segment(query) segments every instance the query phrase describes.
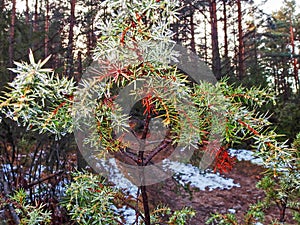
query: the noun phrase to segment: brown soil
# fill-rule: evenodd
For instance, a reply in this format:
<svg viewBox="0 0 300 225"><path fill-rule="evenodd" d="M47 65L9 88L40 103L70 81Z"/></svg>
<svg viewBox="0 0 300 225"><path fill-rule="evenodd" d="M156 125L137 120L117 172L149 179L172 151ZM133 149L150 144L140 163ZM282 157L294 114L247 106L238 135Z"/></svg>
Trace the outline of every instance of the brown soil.
<svg viewBox="0 0 300 225"><path fill-rule="evenodd" d="M256 184L261 178L261 174L264 170L263 168L246 161L242 161L237 163L232 171L224 176L234 179L234 183L239 183L241 187L235 187L229 190L223 190L217 189L210 191L201 191L191 187L186 190L184 188L180 187L172 180L166 180L165 182L148 187L149 195L149 199L152 205L156 205L160 203L166 204L174 210L182 208L186 206L191 207L196 210L196 216L188 223L192 225L200 225L205 224L205 221L209 218L211 213L217 212L222 213L228 213L228 209L233 209L236 211L236 215L239 221L241 221L250 204L252 204L263 198L264 194L262 190L256 188ZM278 219L279 215L279 210L275 206L266 212L265 213L265 220L264 224L269 224L271 220ZM285 225L290 224L288 225L297 224L291 222L292 218L291 212L287 211L286 220Z"/></svg>

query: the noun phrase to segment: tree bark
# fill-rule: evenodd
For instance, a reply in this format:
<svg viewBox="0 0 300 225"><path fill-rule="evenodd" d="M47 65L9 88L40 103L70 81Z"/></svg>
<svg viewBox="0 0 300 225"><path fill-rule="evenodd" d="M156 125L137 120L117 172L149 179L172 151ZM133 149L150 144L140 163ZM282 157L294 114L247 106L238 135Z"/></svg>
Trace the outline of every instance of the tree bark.
<svg viewBox="0 0 300 225"><path fill-rule="evenodd" d="M35 1L35 7L34 5L35 8L34 15L33 30L35 33L38 29L38 0Z"/></svg>
<svg viewBox="0 0 300 225"><path fill-rule="evenodd" d="M25 22L28 26L29 24L29 9L28 0L26 0L25 5L26 9L25 7Z"/></svg>
<svg viewBox="0 0 300 225"><path fill-rule="evenodd" d="M224 57L227 58L228 58L229 53L228 42L228 34L227 23L227 19L226 0L223 0L223 16L224 22L223 20L224 25L223 23L224 39Z"/></svg>
<svg viewBox="0 0 300 225"><path fill-rule="evenodd" d="M293 73L295 82L295 86L297 93L299 90L299 84L298 67L298 61L296 57L295 56L295 46L294 29L292 23L290 25L290 39L292 50L292 59L293 69Z"/></svg>
<svg viewBox="0 0 300 225"><path fill-rule="evenodd" d="M143 186L139 187L141 188L141 193L143 201L144 214L145 218L145 225L151 225L150 214L149 204L148 199L146 188L147 187L143 185Z"/></svg>
<svg viewBox="0 0 300 225"><path fill-rule="evenodd" d="M173 38L175 42L179 42L179 22L177 19L172 26L173 29L172 29L174 33L174 34Z"/></svg>
<svg viewBox="0 0 300 225"><path fill-rule="evenodd" d="M49 53L48 54L49 46L48 48L49 39L49 35L48 37L49 31L49 0L46 0L45 3L46 8L45 23L45 32L44 47L44 51L45 57L47 57Z"/></svg>
<svg viewBox="0 0 300 225"><path fill-rule="evenodd" d="M82 76L83 70L82 59L82 55L81 51L78 51L78 55L77 58L78 56L77 61L78 59L77 72L75 78L75 80L78 84L80 81Z"/></svg>
<svg viewBox="0 0 300 225"><path fill-rule="evenodd" d="M68 38L67 57L67 62L66 75L70 78L72 77L74 72L73 57L74 39L74 35L75 17L75 12L76 0L71 0L70 18L70 22Z"/></svg>
<svg viewBox="0 0 300 225"><path fill-rule="evenodd" d="M9 66L12 67L13 67L14 54L15 36L15 29L16 11L16 0L12 0L12 6L11 19L9 33ZM12 79L12 77L9 78Z"/></svg>
<svg viewBox="0 0 300 225"><path fill-rule="evenodd" d="M208 38L207 31L208 33L207 28L207 22L208 21L204 20L204 33L205 31L204 40L204 47L205 45L204 49L205 47L204 52L204 59L207 64L208 62L208 40L207 36Z"/></svg>
<svg viewBox="0 0 300 225"><path fill-rule="evenodd" d="M95 3L91 0L89 4L89 6L90 16L88 16L86 17L87 23L87 29L86 33L87 41L86 46L87 44L87 50L86 55L87 57L91 57L92 55L92 51L94 48L97 40L95 36L94 19L95 19L94 14L95 11L97 11L97 8L95 7ZM105 18L105 15L104 16Z"/></svg>
<svg viewBox="0 0 300 225"><path fill-rule="evenodd" d="M1 11L0 12L4 12L5 6L5 0L0 0L0 9Z"/></svg>
<svg viewBox="0 0 300 225"><path fill-rule="evenodd" d="M239 80L242 80L244 76L245 71L244 64L244 49L243 36L242 19L241 1L242 0L237 0L238 16L238 76Z"/></svg>
<svg viewBox="0 0 300 225"><path fill-rule="evenodd" d="M190 4L190 26L191 38L190 47L191 45L191 50L194 52L196 52L195 37L195 31L194 16L194 10L191 2Z"/></svg>
<svg viewBox="0 0 300 225"><path fill-rule="evenodd" d="M210 0L210 6L209 6L211 25L211 29L212 49L212 69L215 76L217 80L221 79L221 63L219 50L218 33L217 15L216 4L216 0Z"/></svg>
<svg viewBox="0 0 300 225"><path fill-rule="evenodd" d="M224 56L222 68L222 76L225 76L229 74L230 72L230 66L231 61L229 57L229 52L228 35L228 26L227 9L227 4L228 6L227 0L223 0L223 23L224 41Z"/></svg>

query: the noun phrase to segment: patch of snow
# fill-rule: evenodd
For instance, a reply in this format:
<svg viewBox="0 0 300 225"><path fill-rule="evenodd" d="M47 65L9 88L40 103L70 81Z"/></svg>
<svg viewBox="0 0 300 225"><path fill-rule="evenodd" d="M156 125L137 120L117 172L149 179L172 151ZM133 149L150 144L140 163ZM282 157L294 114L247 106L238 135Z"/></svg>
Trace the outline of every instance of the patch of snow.
<svg viewBox="0 0 300 225"><path fill-rule="evenodd" d="M8 173L12 171L12 170L16 170L18 168L15 166L14 165L12 169L10 164L2 164L1 167L2 172L4 173Z"/></svg>
<svg viewBox="0 0 300 225"><path fill-rule="evenodd" d="M234 209L228 209L228 212L232 214L235 214L236 212L236 210Z"/></svg>
<svg viewBox="0 0 300 225"><path fill-rule="evenodd" d="M96 166L100 168L105 166L109 167L109 169L108 180L113 183L114 183L116 188L119 189L123 190L126 194L133 196L136 196L138 189L139 188L130 181L130 180L125 177L123 173L119 170L115 160L114 158L110 158L108 161L102 160L99 161Z"/></svg>
<svg viewBox="0 0 300 225"><path fill-rule="evenodd" d="M66 178L64 178L56 185L55 190L58 194L59 192L58 196L62 197L65 196L66 186L66 185L70 183L70 181Z"/></svg>
<svg viewBox="0 0 300 225"><path fill-rule="evenodd" d="M211 191L215 189L230 189L234 187L240 187L240 184L234 183L234 179L224 177L218 173L215 173L209 170L204 171L193 165L184 163L171 161L167 159L163 161L163 168L174 173L173 177L183 186L188 184L192 187L197 188L201 190L207 190ZM135 197L138 189L131 181L126 178L118 168L115 160L116 159L112 158L108 160L109 166L109 174L108 179L115 184L115 187L119 189L126 190L128 195L129 194ZM103 166L104 162L97 162Z"/></svg>
<svg viewBox="0 0 300 225"><path fill-rule="evenodd" d="M211 171L204 171L190 164L186 164L178 162L167 160L163 160L163 166L167 169L173 171L175 179L177 179L180 184L184 185L189 184L193 187L198 188L201 190L212 190L217 188L222 189L229 189L233 187L240 187L240 185L233 182L233 179L226 178L221 176L220 174L216 174ZM106 165L109 166L109 173L108 178L110 182L114 183L116 188L122 190L126 193L134 197L136 197L138 191L138 187L125 177L118 167L114 158L111 158L107 161L102 160L98 162L98 166L101 167ZM126 206L121 207L123 208L115 208L115 211L125 219L125 224L133 224L136 219L135 210L131 209Z"/></svg>
<svg viewBox="0 0 300 225"><path fill-rule="evenodd" d="M209 190L211 191L218 188L221 189L229 189L233 187L239 187L241 185L234 183L234 179L226 178L217 173L217 174L207 170L207 171L200 170L199 168L192 165L168 160L163 160L163 165L166 169L174 171L174 176L178 181L182 185L190 184L191 187L199 188L201 190ZM109 181L113 182L116 188L121 189L131 195L135 197L138 191L138 187L134 185L131 181L126 178L118 168L115 160L116 159L112 158L108 160L110 170ZM126 222L125 224L133 224L136 219L135 211L127 206L123 206L122 208L115 208L115 211L119 214L123 216ZM99 166L105 164L105 161L99 161Z"/></svg>
<svg viewBox="0 0 300 225"><path fill-rule="evenodd" d="M131 209L133 208L129 208L126 206L121 207L123 208L119 208L115 210L117 213L123 216L126 222L125 224L134 224L136 220L136 214L135 210ZM120 222L122 222L121 220Z"/></svg>
<svg viewBox="0 0 300 225"><path fill-rule="evenodd" d="M175 174L173 175L178 182L183 185L190 184L190 186L195 187L201 190L207 190L211 191L215 189L230 189L234 187L240 187L240 185L235 183L234 184L234 180L230 178L226 178L222 176L218 173L213 173L212 171L208 170L204 171L195 166L188 164L166 160L164 160L164 166L172 170Z"/></svg>
<svg viewBox="0 0 300 225"><path fill-rule="evenodd" d="M232 156L236 156L238 161L243 161L241 160L248 161L249 161L254 164L259 165L263 165L263 160L256 156L254 152L250 150L238 149L228 149L229 154Z"/></svg>
<svg viewBox="0 0 300 225"><path fill-rule="evenodd" d="M255 152L254 152L250 150L238 149L229 149L229 154L232 156L236 156L238 160L239 161L246 160L244 161L249 161L253 164L261 166L263 166L266 168L277 168L275 169L279 172L284 172L288 173L289 171L290 170L287 168L291 168L291 165L278 163L275 164L275 162L268 162L268 164L264 163L262 159L255 155Z"/></svg>

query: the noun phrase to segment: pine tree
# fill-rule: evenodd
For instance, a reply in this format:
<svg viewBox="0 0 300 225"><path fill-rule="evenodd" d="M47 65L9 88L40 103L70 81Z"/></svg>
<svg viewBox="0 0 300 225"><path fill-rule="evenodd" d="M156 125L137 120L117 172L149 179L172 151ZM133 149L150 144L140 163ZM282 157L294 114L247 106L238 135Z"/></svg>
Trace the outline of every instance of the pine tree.
<svg viewBox="0 0 300 225"><path fill-rule="evenodd" d="M295 10L295 1L285 1L285 5L280 10L276 12L267 20L265 33L263 35L261 47L260 49L263 59L262 61L265 65L266 76L273 81L275 92L286 100L290 97L293 91L297 93L299 82L297 60L298 62L298 57L295 51L295 30L298 30L299 25L296 21L297 16Z"/></svg>

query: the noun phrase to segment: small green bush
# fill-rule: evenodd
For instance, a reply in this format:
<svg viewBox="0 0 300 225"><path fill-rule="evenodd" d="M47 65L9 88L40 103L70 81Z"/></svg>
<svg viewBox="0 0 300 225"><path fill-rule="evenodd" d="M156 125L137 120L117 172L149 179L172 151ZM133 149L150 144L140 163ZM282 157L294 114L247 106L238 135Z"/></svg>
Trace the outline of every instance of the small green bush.
<svg viewBox="0 0 300 225"><path fill-rule="evenodd" d="M16 212L20 219L20 225L38 225L45 224L43 225L50 224L51 222L51 212L46 210L44 210L45 205L36 203L32 204L28 203L27 199L27 195L24 189L20 189L14 193L10 198L11 199Z"/></svg>
<svg viewBox="0 0 300 225"><path fill-rule="evenodd" d="M71 219L81 224L109 224L113 225L115 224L119 224L120 219L114 210L113 203L113 199L117 192L112 188L104 184L103 179L99 175L95 175L86 173L74 173L74 179L67 188L65 198L62 204L67 209Z"/></svg>

